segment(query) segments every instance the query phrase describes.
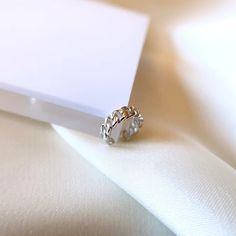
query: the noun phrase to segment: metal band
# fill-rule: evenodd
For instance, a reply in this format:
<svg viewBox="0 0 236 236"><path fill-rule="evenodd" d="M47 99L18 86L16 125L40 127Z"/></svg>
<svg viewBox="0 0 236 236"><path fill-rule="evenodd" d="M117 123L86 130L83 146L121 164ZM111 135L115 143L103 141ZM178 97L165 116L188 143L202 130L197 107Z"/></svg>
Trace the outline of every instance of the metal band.
<svg viewBox="0 0 236 236"><path fill-rule="evenodd" d="M110 145L114 144L117 141L121 138L125 139L126 140L130 139L130 137L137 133L142 126L144 120L142 116L138 110L133 106L125 106L121 108L112 112L112 114L106 118L104 122L101 126L100 132L103 139ZM119 126L120 130L118 134L114 135L115 131L115 129Z"/></svg>

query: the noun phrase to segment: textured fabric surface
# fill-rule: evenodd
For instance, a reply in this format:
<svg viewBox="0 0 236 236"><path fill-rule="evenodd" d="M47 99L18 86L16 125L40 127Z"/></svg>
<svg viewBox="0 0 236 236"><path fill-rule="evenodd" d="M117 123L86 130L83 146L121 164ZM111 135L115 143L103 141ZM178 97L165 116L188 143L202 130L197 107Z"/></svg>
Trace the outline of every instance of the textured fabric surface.
<svg viewBox="0 0 236 236"><path fill-rule="evenodd" d="M236 173L234 169L204 147L187 137L181 135L181 132L167 128L162 124L158 126L158 120L152 130L147 128L140 137L131 142L111 148L101 144L100 140L59 127L55 127L59 134L90 162L109 178L138 201L178 235L235 235L236 229L235 213L236 211Z"/></svg>
<svg viewBox="0 0 236 236"><path fill-rule="evenodd" d="M1 190L0 199L0 236L26 236L30 235L47 236L60 235L58 236L83 235L128 235L126 236L135 235L174 235L168 229L138 203L90 165L79 155L68 146L55 132L50 126L37 122L5 113L0 112L0 186Z"/></svg>

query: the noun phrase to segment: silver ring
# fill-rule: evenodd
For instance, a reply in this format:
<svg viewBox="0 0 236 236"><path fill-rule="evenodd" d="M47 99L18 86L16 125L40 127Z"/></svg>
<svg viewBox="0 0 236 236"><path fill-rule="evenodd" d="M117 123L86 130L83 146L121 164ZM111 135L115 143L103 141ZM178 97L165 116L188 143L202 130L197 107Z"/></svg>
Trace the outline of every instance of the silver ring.
<svg viewBox="0 0 236 236"><path fill-rule="evenodd" d="M100 132L101 136L106 143L110 145L114 144L115 143L121 138L127 140L129 140L134 134L138 133L140 128L142 127L144 120L142 116L138 110L133 106L125 106L121 108L112 112L112 114L106 118L104 122L101 126Z"/></svg>

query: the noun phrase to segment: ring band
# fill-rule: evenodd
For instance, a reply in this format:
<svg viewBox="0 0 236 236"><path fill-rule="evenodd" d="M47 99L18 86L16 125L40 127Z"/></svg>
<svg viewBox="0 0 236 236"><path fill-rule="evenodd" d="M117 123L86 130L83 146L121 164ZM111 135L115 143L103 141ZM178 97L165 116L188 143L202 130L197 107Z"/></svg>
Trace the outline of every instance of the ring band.
<svg viewBox="0 0 236 236"><path fill-rule="evenodd" d="M118 141L121 138L128 140L135 134L138 133L140 128L142 127L144 120L142 116L138 110L133 106L125 106L121 108L112 112L112 114L106 118L104 122L101 126L100 133L103 139L107 144L111 145Z"/></svg>

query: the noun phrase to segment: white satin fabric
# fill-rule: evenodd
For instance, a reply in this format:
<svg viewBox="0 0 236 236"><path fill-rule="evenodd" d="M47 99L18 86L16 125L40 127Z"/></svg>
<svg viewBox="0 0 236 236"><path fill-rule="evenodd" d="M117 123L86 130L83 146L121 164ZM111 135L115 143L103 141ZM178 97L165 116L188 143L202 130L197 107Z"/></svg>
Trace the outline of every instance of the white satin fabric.
<svg viewBox="0 0 236 236"><path fill-rule="evenodd" d="M0 112L0 236L36 236L102 236L109 235L120 236L118 235L133 236L140 235L144 236L165 235L172 236L173 233L132 198L115 185L95 168L90 165L61 139L53 129L48 125L28 119L5 113Z"/></svg>
<svg viewBox="0 0 236 236"><path fill-rule="evenodd" d="M145 125L141 133L130 142L126 143L120 143L116 146L110 148L100 140L80 133L55 126L56 131L81 155L105 175L130 195L171 229L177 235L195 236L220 235L236 235L236 150L235 146L236 136L236 92L235 70L236 60L236 18L235 14L236 8L234 2L205 2L189 3L181 1L178 6L161 2L151 1L147 4L137 3L136 7L152 14L154 18L152 24L148 42L142 59L132 95L131 103L139 107L145 118ZM123 4L135 7L132 1Z"/></svg>

